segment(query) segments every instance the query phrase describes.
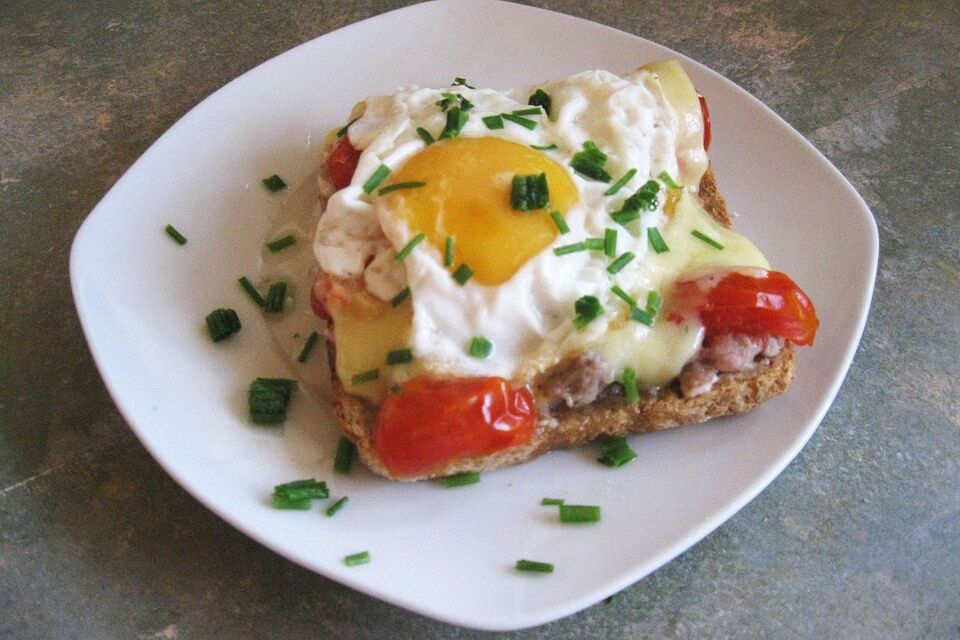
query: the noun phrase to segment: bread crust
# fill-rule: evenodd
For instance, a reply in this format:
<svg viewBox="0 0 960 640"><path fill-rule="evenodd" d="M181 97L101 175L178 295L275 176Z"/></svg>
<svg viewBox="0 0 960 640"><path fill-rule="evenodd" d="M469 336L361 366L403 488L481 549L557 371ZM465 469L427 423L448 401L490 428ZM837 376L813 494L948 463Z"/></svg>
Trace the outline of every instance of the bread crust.
<svg viewBox="0 0 960 640"><path fill-rule="evenodd" d="M693 397L682 397L675 383L653 396L642 397L638 405L627 404L620 385L612 384L591 404L573 407L561 406L541 413L534 435L527 444L492 454L455 460L414 476L396 478L391 475L375 450L375 436L378 408L365 399L348 393L337 376L333 359L331 365L336 402L335 413L343 433L354 443L363 462L374 472L395 480L410 481L444 476L471 471L483 471L518 464L555 449L572 447L603 437L658 431L669 428L700 423L718 417L745 413L784 391L794 378L795 358L792 346L788 344L776 357L756 361L752 369L730 373L722 373L710 391ZM729 228L730 218L725 201L720 194L712 168L708 168L700 183L698 194L703 206L718 222ZM328 332L328 353L333 353L335 348L330 339L332 332Z"/></svg>

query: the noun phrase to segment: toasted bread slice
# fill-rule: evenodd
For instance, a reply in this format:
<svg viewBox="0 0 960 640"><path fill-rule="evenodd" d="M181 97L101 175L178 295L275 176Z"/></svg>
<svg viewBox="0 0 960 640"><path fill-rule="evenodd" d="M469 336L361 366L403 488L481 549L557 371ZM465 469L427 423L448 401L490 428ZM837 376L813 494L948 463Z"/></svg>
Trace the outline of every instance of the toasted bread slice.
<svg viewBox="0 0 960 640"><path fill-rule="evenodd" d="M621 385L611 384L590 404L573 407L559 406L541 416L534 436L527 444L488 455L455 460L420 475L400 479L406 481L445 476L463 472L488 470L518 464L554 449L571 447L603 437L648 432L703 422L712 418L745 413L784 391L793 379L795 355L788 343L777 356L757 362L754 368L740 372L722 373L710 391L693 397L682 397L675 384L667 387L655 396L642 398L638 405L632 406L625 402ZM331 365L336 401L335 412L342 431L357 447L360 457L371 470L387 477L392 477L373 446L378 408L365 399L347 393L338 378L331 357ZM709 168L700 183L699 195L704 208L719 222L729 228L730 219L724 199L720 196L713 170ZM333 354L335 345L328 344L329 352Z"/></svg>

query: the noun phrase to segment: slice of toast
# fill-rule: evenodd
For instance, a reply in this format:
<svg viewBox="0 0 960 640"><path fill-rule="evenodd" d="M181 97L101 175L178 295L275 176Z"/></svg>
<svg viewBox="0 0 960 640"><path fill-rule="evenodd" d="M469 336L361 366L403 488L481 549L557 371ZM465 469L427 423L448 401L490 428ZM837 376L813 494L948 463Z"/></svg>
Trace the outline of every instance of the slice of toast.
<svg viewBox="0 0 960 640"><path fill-rule="evenodd" d="M518 464L554 449L571 447L603 437L648 432L703 422L712 418L744 413L784 391L794 377L794 352L789 342L777 356L760 362L752 369L730 373L722 373L710 391L691 397L683 397L673 383L654 397L643 397L637 406L627 404L620 384L610 384L592 403L580 406L551 408L550 412L539 420L535 434L527 444L492 454L455 460L416 476L400 479L406 481L437 477L472 471L482 471ZM387 477L392 477L373 446L378 408L365 399L349 394L339 380L331 357L331 367L336 401L335 412L342 431L356 446L362 460L372 471ZM700 183L699 195L704 208L719 222L729 228L730 220L726 204L719 192L712 169L708 169ZM331 332L327 332L329 353L333 354L335 345L329 343Z"/></svg>

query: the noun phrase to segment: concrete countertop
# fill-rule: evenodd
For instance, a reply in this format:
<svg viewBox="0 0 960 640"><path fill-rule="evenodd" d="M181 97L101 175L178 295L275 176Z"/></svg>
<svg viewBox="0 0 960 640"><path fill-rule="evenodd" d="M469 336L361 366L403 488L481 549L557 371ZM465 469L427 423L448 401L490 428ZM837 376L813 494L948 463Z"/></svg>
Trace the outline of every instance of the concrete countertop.
<svg viewBox="0 0 960 640"><path fill-rule="evenodd" d="M435 622L362 595L285 561L225 524L175 485L132 435L104 389L80 331L68 283L67 256L78 225L114 182L160 134L209 93L250 68L308 39L404 4L387 0L356 2L73 2L12 0L0 6L0 501L0 638L458 638L960 638L960 303L960 117L960 4L954 1L894 2L653 2L545 0L536 4L596 21L663 43L717 70L765 102L810 140L846 175L869 204L880 228L881 256L873 307L860 349L839 396L809 444L770 487L723 526L680 557L610 600L557 622L522 632L490 635Z"/></svg>

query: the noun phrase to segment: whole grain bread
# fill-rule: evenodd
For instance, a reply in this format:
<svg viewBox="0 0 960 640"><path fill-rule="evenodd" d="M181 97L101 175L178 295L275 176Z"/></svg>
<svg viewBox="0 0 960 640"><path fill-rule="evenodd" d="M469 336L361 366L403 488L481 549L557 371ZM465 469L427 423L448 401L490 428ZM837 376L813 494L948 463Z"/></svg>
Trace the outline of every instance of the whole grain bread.
<svg viewBox="0 0 960 640"><path fill-rule="evenodd" d="M445 476L458 473L488 470L517 464L555 449L572 447L605 436L616 436L656 431L673 427L700 423L713 418L744 413L783 392L793 379L795 357L789 342L777 356L758 361L753 369L731 373L722 373L710 391L691 397L682 397L676 384L667 386L655 395L643 397L637 406L626 403L620 384L610 384L593 403L573 407L561 406L552 408L540 418L534 436L527 444L492 454L455 460L413 477L393 478L406 481ZM374 472L387 477L392 477L373 446L378 408L365 399L349 394L339 380L331 357L331 367L336 401L335 412L342 431L354 443L363 462ZM713 170L709 168L700 182L699 194L703 207L719 222L729 228L730 219L726 204L720 193ZM335 346L328 342L328 352L333 354Z"/></svg>

